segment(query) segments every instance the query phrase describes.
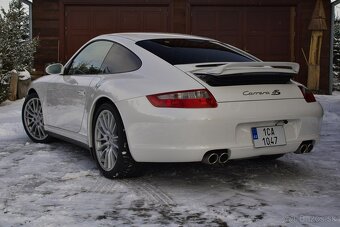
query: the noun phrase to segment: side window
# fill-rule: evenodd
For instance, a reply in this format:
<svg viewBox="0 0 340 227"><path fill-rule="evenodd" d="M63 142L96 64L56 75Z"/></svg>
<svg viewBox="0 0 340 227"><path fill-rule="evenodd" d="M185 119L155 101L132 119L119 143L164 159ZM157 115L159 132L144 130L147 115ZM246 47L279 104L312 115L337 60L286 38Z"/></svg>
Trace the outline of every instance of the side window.
<svg viewBox="0 0 340 227"><path fill-rule="evenodd" d="M88 74L102 74L101 66L106 56L113 44L112 42L106 41L97 41L92 43L91 43L82 50L73 60L67 74L71 75Z"/></svg>
<svg viewBox="0 0 340 227"><path fill-rule="evenodd" d="M140 59L132 52L126 48L119 44L115 43L114 43L105 59L101 68L104 74L110 74L128 72L136 70L141 67L142 63Z"/></svg>

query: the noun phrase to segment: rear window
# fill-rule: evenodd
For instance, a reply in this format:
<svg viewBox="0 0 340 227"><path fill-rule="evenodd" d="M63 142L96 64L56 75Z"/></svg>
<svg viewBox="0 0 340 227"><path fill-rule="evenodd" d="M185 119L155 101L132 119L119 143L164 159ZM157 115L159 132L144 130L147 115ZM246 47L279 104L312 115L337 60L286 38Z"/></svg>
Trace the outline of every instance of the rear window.
<svg viewBox="0 0 340 227"><path fill-rule="evenodd" d="M211 41L207 40L191 39L154 39L152 40L145 40L137 42L136 44L161 58L169 63L173 65L182 64L194 64L198 63L219 62L246 62L255 61L245 56L240 54L216 42Z"/></svg>

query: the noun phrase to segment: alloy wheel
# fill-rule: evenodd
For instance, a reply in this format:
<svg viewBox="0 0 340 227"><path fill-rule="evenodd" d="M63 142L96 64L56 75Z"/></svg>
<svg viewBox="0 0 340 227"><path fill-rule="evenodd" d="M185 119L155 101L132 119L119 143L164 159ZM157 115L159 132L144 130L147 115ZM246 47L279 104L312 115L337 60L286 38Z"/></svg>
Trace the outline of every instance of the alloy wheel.
<svg viewBox="0 0 340 227"><path fill-rule="evenodd" d="M116 164L118 158L118 154L119 144L118 146L119 139L117 125L116 120L113 114L108 110L103 110L98 116L96 121L94 138L95 140L95 150L98 161L103 170L108 171L112 170Z"/></svg>
<svg viewBox="0 0 340 227"><path fill-rule="evenodd" d="M32 98L27 101L27 102L24 109L24 123L30 135L35 139L39 141L42 140L46 139L48 135L46 133L44 129L43 115L41 103L39 99L40 98Z"/></svg>

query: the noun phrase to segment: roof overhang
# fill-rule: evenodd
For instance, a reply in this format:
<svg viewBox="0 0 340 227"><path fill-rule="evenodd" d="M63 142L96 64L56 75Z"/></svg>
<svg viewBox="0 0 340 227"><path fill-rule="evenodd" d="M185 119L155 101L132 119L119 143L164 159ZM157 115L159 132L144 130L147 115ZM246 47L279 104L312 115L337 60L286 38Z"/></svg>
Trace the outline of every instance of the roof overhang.
<svg viewBox="0 0 340 227"><path fill-rule="evenodd" d="M26 0L22 0L20 1L30 6L31 4L32 6L33 2Z"/></svg>
<svg viewBox="0 0 340 227"><path fill-rule="evenodd" d="M337 0L330 3L333 5L336 5L340 3L340 0Z"/></svg>

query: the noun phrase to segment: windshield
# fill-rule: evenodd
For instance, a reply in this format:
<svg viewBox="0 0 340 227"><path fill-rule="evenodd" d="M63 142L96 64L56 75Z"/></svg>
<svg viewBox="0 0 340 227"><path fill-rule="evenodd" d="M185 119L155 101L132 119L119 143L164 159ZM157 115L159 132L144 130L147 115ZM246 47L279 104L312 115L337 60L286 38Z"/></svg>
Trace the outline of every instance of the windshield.
<svg viewBox="0 0 340 227"><path fill-rule="evenodd" d="M145 40L137 42L136 44L161 58L169 63L173 65L186 64L206 63L211 62L249 62L254 60L247 56L241 54L219 43L208 40L192 39L154 39L152 40Z"/></svg>

